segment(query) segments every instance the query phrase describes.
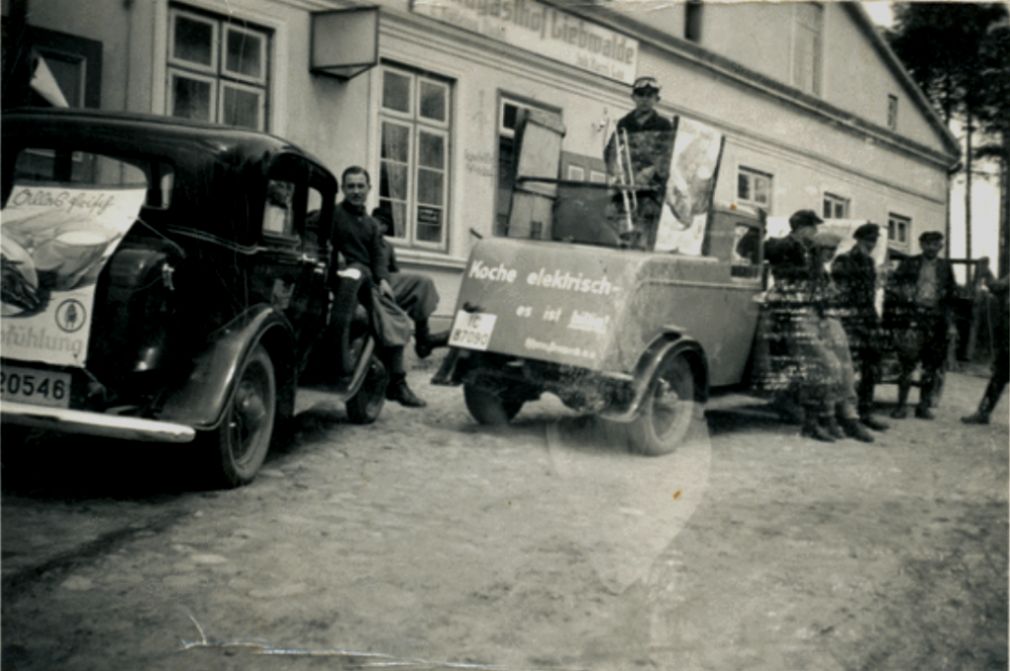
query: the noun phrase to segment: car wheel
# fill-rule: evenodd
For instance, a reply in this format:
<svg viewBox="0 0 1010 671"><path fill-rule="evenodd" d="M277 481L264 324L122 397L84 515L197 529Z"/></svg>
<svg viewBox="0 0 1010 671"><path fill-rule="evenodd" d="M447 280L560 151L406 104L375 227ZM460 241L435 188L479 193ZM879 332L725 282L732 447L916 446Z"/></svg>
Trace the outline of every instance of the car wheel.
<svg viewBox="0 0 1010 671"><path fill-rule="evenodd" d="M513 399L506 399L499 395L486 389L469 384L464 384L464 398L466 406L472 417L480 424L494 426L507 424L519 413L524 401Z"/></svg>
<svg viewBox="0 0 1010 671"><path fill-rule="evenodd" d="M698 410L695 394L695 379L690 364L684 356L676 354L668 354L661 362L654 374L635 420L625 426L628 445L632 451L652 456L670 453L681 443L688 433Z"/></svg>
<svg viewBox="0 0 1010 671"><path fill-rule="evenodd" d="M346 402L347 413L351 422L357 424L369 424L374 422L379 416L384 406L386 389L389 378L385 368L379 360L373 355L361 386L356 394Z"/></svg>
<svg viewBox="0 0 1010 671"><path fill-rule="evenodd" d="M237 487L247 484L253 480L264 461L269 448L276 418L277 394L274 368L269 355L263 345L258 345L244 361L239 372L236 384L220 425L212 435L215 444L213 453L216 457L216 478L220 484L229 487Z"/></svg>

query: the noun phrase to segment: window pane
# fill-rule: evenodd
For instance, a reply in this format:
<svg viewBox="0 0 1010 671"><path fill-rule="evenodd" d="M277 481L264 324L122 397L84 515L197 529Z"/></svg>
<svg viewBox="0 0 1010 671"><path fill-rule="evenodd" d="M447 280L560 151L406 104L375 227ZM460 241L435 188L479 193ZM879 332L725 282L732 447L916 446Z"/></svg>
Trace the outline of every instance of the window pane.
<svg viewBox="0 0 1010 671"><path fill-rule="evenodd" d="M423 169L419 169L418 174L418 193L417 197L418 203L441 205L443 193L443 181L444 177L443 173L435 171Z"/></svg>
<svg viewBox="0 0 1010 671"><path fill-rule="evenodd" d="M196 120L211 121L211 106L212 86L210 82L193 79L177 75L172 75L172 95L173 105L171 113L173 116Z"/></svg>
<svg viewBox="0 0 1010 671"><path fill-rule="evenodd" d="M264 41L262 37L244 31L234 30L228 30L226 44L225 68L229 71L245 76L262 80L263 76L262 68Z"/></svg>
<svg viewBox="0 0 1010 671"><path fill-rule="evenodd" d="M380 208L392 213L391 214L393 225L393 230L386 233L387 236L401 238L405 237L406 233L406 217L407 211L405 202L385 199L380 198Z"/></svg>
<svg viewBox="0 0 1010 671"><path fill-rule="evenodd" d="M416 232L418 240L429 242L441 242L442 219L443 213L442 208L418 205L417 210L417 223Z"/></svg>
<svg viewBox="0 0 1010 671"><path fill-rule="evenodd" d="M419 140L419 164L423 166L441 169L445 168L444 138L440 135L420 131Z"/></svg>
<svg viewBox="0 0 1010 671"><path fill-rule="evenodd" d="M446 121L446 87L425 81L420 81L420 117L441 121Z"/></svg>
<svg viewBox="0 0 1010 671"><path fill-rule="evenodd" d="M82 107L84 103L83 94L84 96L83 86L85 79L85 64L83 58L51 52L41 51L40 56L45 59L45 64L49 69L57 83L58 88L70 107Z"/></svg>
<svg viewBox="0 0 1010 671"><path fill-rule="evenodd" d="M402 112L410 113L410 78L390 71L383 72L383 89L382 106L386 108Z"/></svg>
<svg viewBox="0 0 1010 671"><path fill-rule="evenodd" d="M754 194L753 198L755 202L765 205L769 203L769 195L770 180L763 177L756 177L754 179Z"/></svg>
<svg viewBox="0 0 1010 671"><path fill-rule="evenodd" d="M226 86L223 90L223 110L221 122L228 125L258 130L261 128L260 115L262 95L260 92Z"/></svg>
<svg viewBox="0 0 1010 671"><path fill-rule="evenodd" d="M382 128L382 137L381 158L407 163L409 159L409 127L388 123L383 123Z"/></svg>
<svg viewBox="0 0 1010 671"><path fill-rule="evenodd" d="M173 57L208 66L213 65L213 41L214 25L182 16L176 16L174 36Z"/></svg>
<svg viewBox="0 0 1010 671"><path fill-rule="evenodd" d="M830 200L825 200L823 203L822 217L827 218L831 218L831 209L832 205Z"/></svg>
<svg viewBox="0 0 1010 671"><path fill-rule="evenodd" d="M511 103L504 103L503 118L502 124L504 128L511 129L515 129L518 110L519 108L515 105Z"/></svg>
<svg viewBox="0 0 1010 671"><path fill-rule="evenodd" d="M382 161L380 167L380 198L389 198L405 200L407 196L407 185L408 167L405 165L400 165Z"/></svg>
<svg viewBox="0 0 1010 671"><path fill-rule="evenodd" d="M750 181L748 175L742 172L738 174L738 191L737 196L739 200L750 200Z"/></svg>

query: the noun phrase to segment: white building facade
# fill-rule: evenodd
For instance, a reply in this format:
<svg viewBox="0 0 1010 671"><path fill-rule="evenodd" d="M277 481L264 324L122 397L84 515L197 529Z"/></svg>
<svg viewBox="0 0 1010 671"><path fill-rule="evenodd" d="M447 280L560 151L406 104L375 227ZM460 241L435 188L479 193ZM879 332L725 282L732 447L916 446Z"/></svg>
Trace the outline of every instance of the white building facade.
<svg viewBox="0 0 1010 671"><path fill-rule="evenodd" d="M717 204L757 206L777 217L808 207L835 218L865 218L888 226L892 245L914 253L920 232L945 229L949 171L959 160L957 144L932 112L858 6L850 3L756 3L546 2L539 0L383 0L376 5L318 0L7 0L3 6L5 59L17 48L33 56L36 94L48 77L70 105L182 116L257 128L288 138L316 155L337 174L352 163L366 166L373 176L372 206L384 205L396 214L395 242L402 267L431 274L443 297L438 314L449 316L469 250L477 237L501 234L507 215L515 111L526 106L559 114L564 126L562 178L605 180L602 152L610 128L631 107L630 84L637 75L652 74L663 84L660 113L696 118L721 130L727 136L715 196Z"/></svg>

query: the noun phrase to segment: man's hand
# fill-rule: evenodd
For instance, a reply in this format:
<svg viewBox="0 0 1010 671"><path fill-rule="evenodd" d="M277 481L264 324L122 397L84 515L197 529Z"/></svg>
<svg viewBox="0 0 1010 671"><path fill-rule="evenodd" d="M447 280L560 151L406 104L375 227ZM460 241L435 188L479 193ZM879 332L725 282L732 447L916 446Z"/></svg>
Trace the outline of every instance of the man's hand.
<svg viewBox="0 0 1010 671"><path fill-rule="evenodd" d="M387 279L381 279L379 286L380 292L384 295L390 298L395 298L394 293L390 284Z"/></svg>

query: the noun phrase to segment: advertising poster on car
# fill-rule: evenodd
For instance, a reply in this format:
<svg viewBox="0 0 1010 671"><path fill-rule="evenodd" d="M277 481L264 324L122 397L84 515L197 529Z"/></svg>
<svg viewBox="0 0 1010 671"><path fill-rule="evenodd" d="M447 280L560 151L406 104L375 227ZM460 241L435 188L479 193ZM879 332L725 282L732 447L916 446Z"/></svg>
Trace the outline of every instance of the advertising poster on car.
<svg viewBox="0 0 1010 671"><path fill-rule="evenodd" d="M665 197L665 202L658 225L655 251L674 252L694 256L701 256L706 226L718 173L724 139L723 135L714 128L698 121L681 117L678 120Z"/></svg>
<svg viewBox="0 0 1010 671"><path fill-rule="evenodd" d="M630 255L600 248L547 245L534 247L520 242L499 239L481 241L474 248L461 285L457 311L450 334L450 345L473 350L490 351L593 369L600 367L611 340L618 331L617 321L640 264Z"/></svg>
<svg viewBox="0 0 1010 671"><path fill-rule="evenodd" d="M0 238L2 242L2 298L0 309L2 316L2 345L5 358L59 365L83 367L87 354L97 277L131 225L135 222L146 195L144 188L66 188L59 186L16 185L0 215Z"/></svg>

